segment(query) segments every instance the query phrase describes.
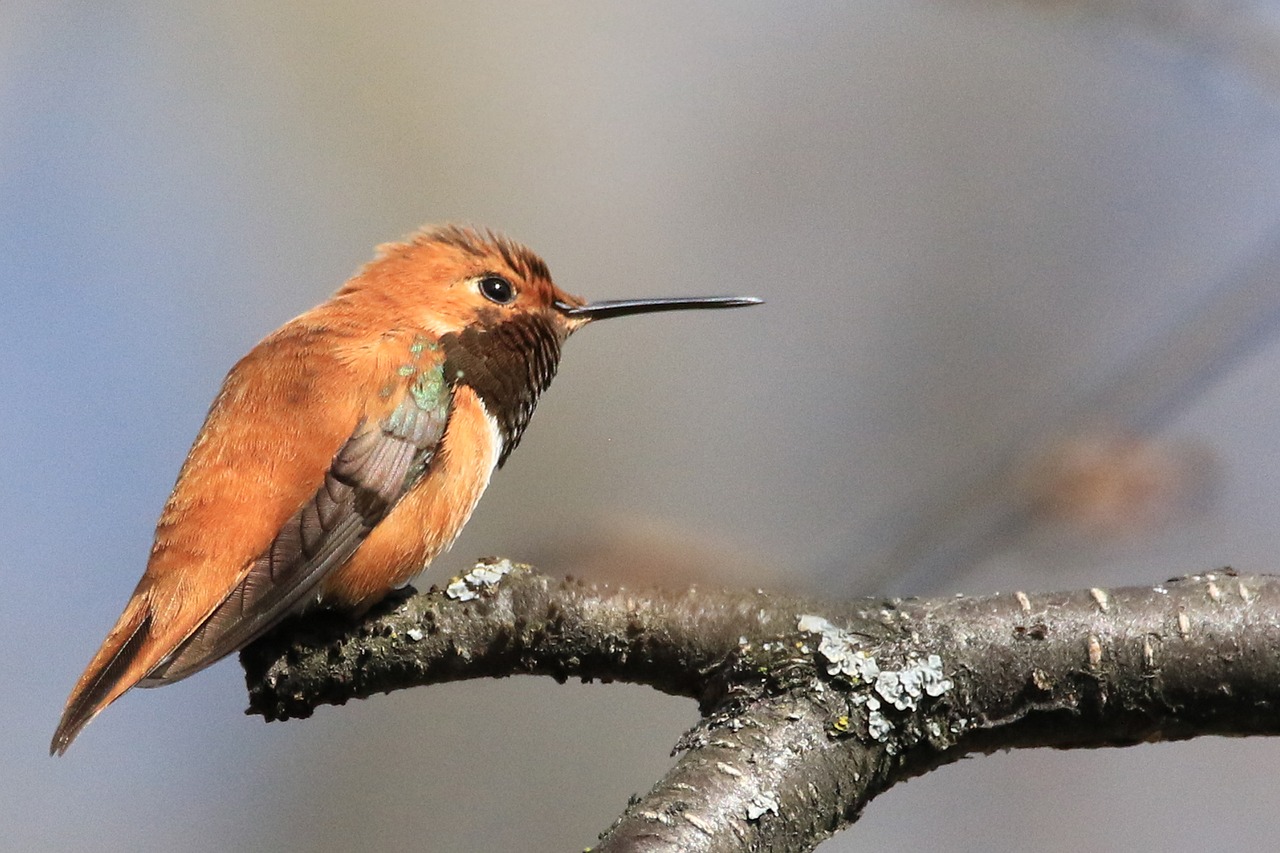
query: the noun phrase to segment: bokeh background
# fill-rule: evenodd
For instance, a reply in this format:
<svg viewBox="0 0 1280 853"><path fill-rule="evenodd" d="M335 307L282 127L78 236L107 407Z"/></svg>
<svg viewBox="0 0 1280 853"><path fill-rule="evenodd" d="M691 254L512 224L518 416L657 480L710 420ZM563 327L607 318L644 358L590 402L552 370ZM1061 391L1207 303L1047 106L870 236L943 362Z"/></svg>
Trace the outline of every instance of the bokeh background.
<svg viewBox="0 0 1280 853"><path fill-rule="evenodd" d="M1280 5L1260 2L648 3L85 3L9 0L0 7L0 448L1 677L8 688L0 710L0 847L28 851L580 850L670 764L669 747L697 715L693 704L634 687L518 679L407 691L276 725L243 716L244 684L234 659L170 689L131 693L90 727L63 760L45 754L64 697L123 604L144 564L155 518L224 371L263 334L328 295L382 243L426 222L458 220L496 227L541 251L564 288L593 298L735 291L767 298L763 309L618 320L577 335L525 438L456 546L425 578L438 583L482 554L536 560L544 570L646 583L752 584L835 596L1143 583L1218 566L1272 570L1280 553L1280 343L1274 341L1280 236ZM962 762L887 793L825 851L904 849L1201 851L1269 848L1274 844L1277 744L1216 739L1092 753L1025 752Z"/></svg>

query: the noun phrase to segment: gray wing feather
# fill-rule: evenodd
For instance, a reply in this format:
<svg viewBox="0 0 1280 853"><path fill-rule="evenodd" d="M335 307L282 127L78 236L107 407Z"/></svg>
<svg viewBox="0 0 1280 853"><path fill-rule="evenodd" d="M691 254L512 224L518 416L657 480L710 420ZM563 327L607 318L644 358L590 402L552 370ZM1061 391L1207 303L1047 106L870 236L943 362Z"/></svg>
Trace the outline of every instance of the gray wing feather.
<svg viewBox="0 0 1280 853"><path fill-rule="evenodd" d="M257 558L246 577L178 650L140 682L141 686L155 686L184 678L250 643L300 606L326 575L347 561L374 527L427 470L447 426L448 400L439 400L426 407L410 393L397 409L381 423L362 423L337 454L317 491L284 525L266 551Z"/></svg>

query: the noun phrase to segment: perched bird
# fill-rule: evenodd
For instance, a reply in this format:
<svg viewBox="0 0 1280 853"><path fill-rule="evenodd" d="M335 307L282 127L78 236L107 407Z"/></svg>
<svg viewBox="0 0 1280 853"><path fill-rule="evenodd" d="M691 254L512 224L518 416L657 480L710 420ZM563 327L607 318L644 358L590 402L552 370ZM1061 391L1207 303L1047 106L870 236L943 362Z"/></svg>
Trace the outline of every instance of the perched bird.
<svg viewBox="0 0 1280 853"><path fill-rule="evenodd" d="M515 448L560 359L562 342L592 320L641 312L756 304L757 298L720 297L588 302L557 289L544 262L528 248L491 233L444 225L380 247L376 257L326 302L291 321L264 339L230 370L187 457L159 519L147 567L122 614L74 688L50 746L59 755L95 715L134 685L148 687L179 681L253 641L288 615L314 604L363 611L416 574L456 539L497 468Z"/></svg>

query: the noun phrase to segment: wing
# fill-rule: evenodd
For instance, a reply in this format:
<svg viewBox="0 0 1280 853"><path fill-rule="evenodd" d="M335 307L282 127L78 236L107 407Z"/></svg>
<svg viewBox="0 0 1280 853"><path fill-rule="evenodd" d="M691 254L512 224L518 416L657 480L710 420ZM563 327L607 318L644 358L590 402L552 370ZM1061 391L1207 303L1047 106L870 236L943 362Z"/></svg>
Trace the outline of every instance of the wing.
<svg viewBox="0 0 1280 853"><path fill-rule="evenodd" d="M124 611L71 694L51 747L60 754L96 714L135 684L155 685L183 678L253 640L302 603L325 575L348 559L371 530L430 466L447 424L452 397L438 353L419 341L386 346L398 356L363 353L377 368L367 373L338 373L357 393L340 397L319 371L318 359L299 346L308 329L289 325L266 341L234 368L213 406L157 526L156 543L147 570ZM402 358L406 346L413 364L396 365Z"/></svg>
<svg viewBox="0 0 1280 853"><path fill-rule="evenodd" d="M391 415L377 422L363 422L335 457L321 487L285 524L267 550L256 559L245 577L182 646L139 682L139 686L154 686L182 679L247 645L300 606L329 572L346 562L369 533L427 470L447 426L449 406L441 369L438 365L411 386ZM414 392L425 386L439 389L433 396Z"/></svg>

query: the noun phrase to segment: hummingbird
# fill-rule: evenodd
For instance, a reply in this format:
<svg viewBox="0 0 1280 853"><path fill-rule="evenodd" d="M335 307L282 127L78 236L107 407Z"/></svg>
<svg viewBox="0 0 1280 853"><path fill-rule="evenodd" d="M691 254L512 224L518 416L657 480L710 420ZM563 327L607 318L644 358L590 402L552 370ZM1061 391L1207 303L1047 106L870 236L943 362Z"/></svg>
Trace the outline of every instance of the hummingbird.
<svg viewBox="0 0 1280 853"><path fill-rule="evenodd" d="M402 241L378 246L376 256L330 298L267 336L232 368L214 400L159 518L147 566L123 612L70 694L49 751L60 755L96 715L133 686L154 687L182 680L253 641L291 614L316 605L361 613L422 570L457 538L496 470L517 446L542 392L550 385L568 335L594 320L647 312L743 306L761 302L753 297L693 297L586 302L557 288L544 261L524 246L491 231L449 225L422 229Z"/></svg>

